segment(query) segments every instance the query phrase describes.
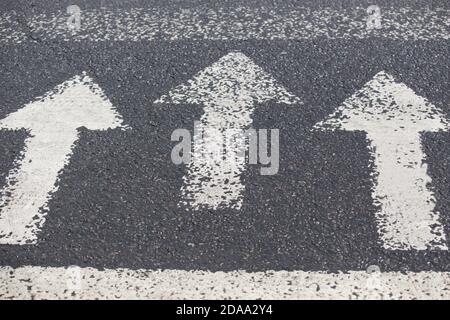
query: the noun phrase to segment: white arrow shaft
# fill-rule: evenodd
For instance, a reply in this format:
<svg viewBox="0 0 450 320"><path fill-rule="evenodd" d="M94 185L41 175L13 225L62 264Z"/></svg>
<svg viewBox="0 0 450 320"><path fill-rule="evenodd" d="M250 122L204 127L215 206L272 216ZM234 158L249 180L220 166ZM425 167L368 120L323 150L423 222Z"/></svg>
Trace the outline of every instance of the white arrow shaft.
<svg viewBox="0 0 450 320"><path fill-rule="evenodd" d="M241 175L245 168L245 157L240 156L246 147L246 138L238 133L247 128L252 124L251 115L254 109L252 100L241 99L237 101L228 100L206 106L204 110L205 112L201 119L203 130L194 136L194 150L192 159L187 168L188 172L184 179L183 187L181 191L184 205L188 204L195 209L204 208L216 209L220 207L230 207L238 210L242 204L242 194L245 188L241 181ZM233 138L231 144L229 138Z"/></svg>
<svg viewBox="0 0 450 320"><path fill-rule="evenodd" d="M379 223L379 232L383 240L385 248L403 250L414 249L421 250L429 248L447 249L443 227L439 220L439 216L435 209L435 199L432 191L426 186L432 181L427 172L427 165L422 163L425 157L421 145L420 134L400 129L400 131L380 130L368 133L374 153L377 174L373 195L375 199L381 206L376 216Z"/></svg>
<svg viewBox="0 0 450 320"><path fill-rule="evenodd" d="M0 218L0 244L29 244L36 243L37 235L45 220L45 207L49 198L49 194L57 189L56 184L59 172L68 161L73 143L77 140L77 130L61 130L57 131L51 130L41 131L36 134L32 132L32 136L26 139L24 157L18 161L18 167L10 171L6 185L2 191Z"/></svg>

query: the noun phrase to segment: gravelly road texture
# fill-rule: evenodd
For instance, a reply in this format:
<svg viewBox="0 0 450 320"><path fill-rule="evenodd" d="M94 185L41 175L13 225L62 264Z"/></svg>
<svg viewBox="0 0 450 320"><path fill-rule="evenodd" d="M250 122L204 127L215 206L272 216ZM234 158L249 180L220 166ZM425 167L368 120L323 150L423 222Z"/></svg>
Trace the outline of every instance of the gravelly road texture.
<svg viewBox="0 0 450 320"><path fill-rule="evenodd" d="M73 265L98 268L164 269L220 271L245 270L251 272L270 270L336 271L365 271L369 265L377 265L383 271L427 271L450 272L450 253L446 250L385 250L377 228L376 213L378 209L372 197L374 167L364 131L313 131L313 126L334 112L340 105L381 71L386 72L440 109L447 117L450 113L450 49L448 37L428 40L401 39L377 36L356 38L318 36L308 39L166 39L109 41L71 40L46 36L31 30L22 42L10 41L2 44L0 52L0 119L63 82L84 71L99 85L129 128L125 130L90 131L81 127L69 162L60 173L58 188L49 201L46 220L34 245L0 244L0 266L20 267L24 265L58 267ZM303 102L298 105L286 105L269 102L257 106L252 116L254 128L278 128L280 132L280 168L277 175L260 175L260 165L249 165L240 178L245 187L240 210L229 208L190 210L180 209L182 179L187 169L185 165L173 165L169 154L176 143L170 140L171 132L179 127L193 130L193 123L203 115L203 106L182 104L153 104L156 100L230 52L242 52ZM422 144L436 206L446 237L446 245L450 247L450 133L442 131L422 133ZM309 7L313 9L367 7L368 2L300 1L265 1L261 2L215 1L208 4L196 1L148 2L138 1L102 2L78 1L80 8L95 9L103 6L111 10L137 8L175 10L182 7L188 9L204 6L212 8L286 8ZM9 171L14 168L14 159L24 150L25 130L0 130L0 185L4 185ZM35 14L64 13L68 2L19 2L12 4L0 3L0 11L5 14L14 9L23 28ZM422 8L425 2L389 1L389 8ZM448 2L433 2L431 9L450 10ZM377 1L378 6L387 6L386 1Z"/></svg>

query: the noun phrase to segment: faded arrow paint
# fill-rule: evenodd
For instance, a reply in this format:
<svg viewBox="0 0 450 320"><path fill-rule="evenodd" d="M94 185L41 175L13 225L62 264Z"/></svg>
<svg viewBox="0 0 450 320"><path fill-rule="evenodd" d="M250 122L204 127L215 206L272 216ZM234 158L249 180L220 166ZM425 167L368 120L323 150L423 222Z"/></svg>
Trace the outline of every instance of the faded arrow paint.
<svg viewBox="0 0 450 320"><path fill-rule="evenodd" d="M0 244L32 244L37 242L37 234L44 223L47 209L47 203L51 197L51 193L57 190L57 183L59 172L68 162L75 142L78 138L78 128L83 126L90 130L103 130L121 126L121 119L101 90L89 77L83 74L65 82L44 96L37 99L0 121L0 127L4 129L18 130L24 128L28 130L30 136L25 140L25 149L15 168L8 175L6 185L2 191L0 218Z"/></svg>
<svg viewBox="0 0 450 320"><path fill-rule="evenodd" d="M171 90L168 95L162 97L155 103L196 104L204 106L204 115L200 118L203 128L203 143L197 143L201 140L198 135L194 135L194 149L193 160L188 165L188 172L184 179L184 184L182 188L183 205L189 205L195 209L205 208L216 209L220 207L228 207L239 209L242 204L242 194L245 187L241 181L241 175L245 168L245 159L238 155L239 150L243 150L246 144L244 136L235 135L234 147L227 149L226 160L224 162L221 148L231 131L237 131L249 128L252 123L251 117L256 104L271 101L288 104L300 103L299 99L289 92L268 74L242 53L232 52L223 57L216 62L199 73L191 80ZM200 156L209 151L211 156Z"/></svg>
<svg viewBox="0 0 450 320"><path fill-rule="evenodd" d="M378 229L386 249L402 250L447 249L446 238L438 213L435 209L435 198L429 187L431 180L427 173L427 166L424 162L425 157L421 144L421 133L427 131L435 131L448 129L446 119L442 112L424 98L417 95L403 83L396 82L393 77L384 72L380 72L360 90L347 100L326 120L316 125L317 128L341 129L351 131L365 131L370 144L369 148L374 158L374 163L376 172L374 176L375 183L372 193L374 200L380 207L377 213Z"/></svg>

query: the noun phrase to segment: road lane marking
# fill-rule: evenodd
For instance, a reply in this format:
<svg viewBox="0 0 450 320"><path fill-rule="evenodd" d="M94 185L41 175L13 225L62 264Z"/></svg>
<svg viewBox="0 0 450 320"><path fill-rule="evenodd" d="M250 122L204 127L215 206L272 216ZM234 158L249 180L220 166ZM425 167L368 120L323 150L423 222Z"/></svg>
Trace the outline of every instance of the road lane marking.
<svg viewBox="0 0 450 320"><path fill-rule="evenodd" d="M364 271L354 271L335 273L300 271L276 271L254 272L237 271L223 272L168 270L146 270L78 268L24 266L18 268L0 267L0 299L450 299L450 272L381 272L375 276Z"/></svg>
<svg viewBox="0 0 450 320"><path fill-rule="evenodd" d="M289 92L267 73L241 52L232 52L223 57L213 64L197 74L193 79L173 89L154 103L181 104L196 104L204 106L204 113L200 120L202 128L196 136L194 133L194 150L192 159L187 165L187 175L183 177L183 185L181 191L183 200L181 204L190 206L195 209L205 208L216 209L222 207L229 207L237 210L241 208L242 202L242 195L245 188L241 181L241 175L246 167L245 158L238 153L247 148L246 136L239 134L240 130L249 129L253 121L251 117L257 104L272 101L276 103L293 104L301 103L299 99ZM224 141L233 133L234 142L227 146L225 160L223 150Z"/></svg>
<svg viewBox="0 0 450 320"><path fill-rule="evenodd" d="M428 186L431 182L431 177L427 173L427 167L424 163L425 156L421 143L421 132L447 130L448 124L444 114L424 98L417 95L403 83L396 82L393 77L384 72L380 72L361 89L348 99L326 120L315 126L320 129L359 131L366 132L369 143L369 149L373 157L376 171L373 177L375 182L372 192L374 203L380 206L376 214L379 233L383 241L384 248L403 250L447 249L445 232L435 208L435 196Z"/></svg>
<svg viewBox="0 0 450 320"><path fill-rule="evenodd" d="M381 29L367 30L367 7L358 7L337 9L327 8L316 9L300 7L264 7L254 8L242 6L227 8L211 8L200 6L195 8L176 9L158 8L109 9L96 9L84 10L81 6L81 23L79 32L67 27L67 21L70 16L63 10L53 13L44 13L28 16L13 12L7 12L0 15L0 43L20 43L31 38L45 40L84 41L132 41L177 40L191 39L196 40L292 40L324 38L329 39L349 39L382 38L393 40L450 40L450 9L438 8L431 10L427 8L381 8Z"/></svg>
<svg viewBox="0 0 450 320"><path fill-rule="evenodd" d="M9 172L6 185L1 191L0 228L0 244L32 244L37 242L37 234L44 223L47 209L47 205L52 193L56 191L59 173L69 161L75 143L78 138L78 128L85 127L90 130L104 130L121 126L121 118L113 109L112 105L97 85L85 74L66 81L42 97L36 99L0 121L0 128L12 130L28 129L29 136L25 142L25 148L20 158L16 160L15 168Z"/></svg>

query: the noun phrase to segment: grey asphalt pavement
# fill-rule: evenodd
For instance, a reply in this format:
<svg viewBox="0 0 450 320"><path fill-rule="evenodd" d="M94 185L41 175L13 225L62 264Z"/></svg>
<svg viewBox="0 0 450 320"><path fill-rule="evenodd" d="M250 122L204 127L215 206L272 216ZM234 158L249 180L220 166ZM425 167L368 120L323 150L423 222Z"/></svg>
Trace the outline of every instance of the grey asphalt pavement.
<svg viewBox="0 0 450 320"><path fill-rule="evenodd" d="M59 174L58 187L49 200L45 222L34 245L0 244L0 266L18 267L26 265L56 267L74 266L99 268L164 269L221 271L245 270L250 272L271 270L338 271L365 271L369 265L378 265L382 271L423 271L450 272L450 254L448 250L391 250L384 248L377 229L376 213L379 207L372 199L374 165L364 132L335 131L331 132L313 130L314 125L328 116L379 72L385 71L440 109L448 116L450 112L450 48L448 39L422 40L404 40L385 37L343 38L331 39L325 36L308 39L232 39L228 40L194 39L138 41L68 41L57 38L41 38L31 31L25 41L3 43L0 50L0 119L63 82L84 71L100 86L129 129L121 130L91 131L81 127L69 161ZM193 130L193 123L203 115L202 105L157 105L152 102L231 52L242 52L301 100L303 105L282 105L270 102L258 105L252 117L254 128L278 128L280 132L280 168L277 175L260 176L260 165L249 165L241 177L245 187L242 209L229 208L192 210L180 209L181 189L187 167L171 163L170 152L176 143L170 140L171 133L178 128ZM436 201L435 205L450 247L450 133L442 132L423 132L422 140L426 163ZM112 2L77 2L81 8L129 9L136 7L193 8L200 5L231 8L241 5L249 7L270 6L309 7L313 8L365 6L367 2L345 1L338 4L330 1L266 1L261 2L214 1L208 4L195 1L149 2L138 1ZM0 130L0 186L7 184L7 176L23 149L27 131ZM0 11L5 13L16 10L23 24L37 13L64 12L67 2L27 2L7 3L1 2ZM391 7L421 7L422 2L396 1ZM433 2L433 6L449 10L448 1ZM382 8L386 1L377 1Z"/></svg>

